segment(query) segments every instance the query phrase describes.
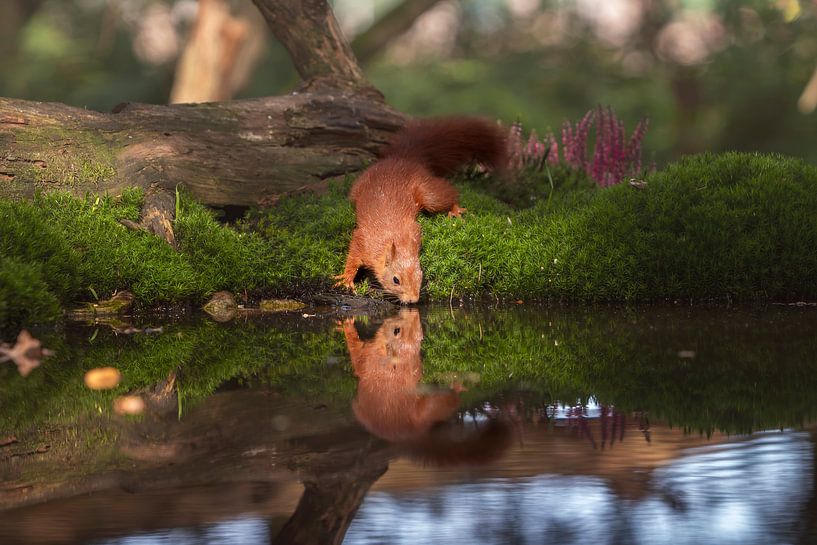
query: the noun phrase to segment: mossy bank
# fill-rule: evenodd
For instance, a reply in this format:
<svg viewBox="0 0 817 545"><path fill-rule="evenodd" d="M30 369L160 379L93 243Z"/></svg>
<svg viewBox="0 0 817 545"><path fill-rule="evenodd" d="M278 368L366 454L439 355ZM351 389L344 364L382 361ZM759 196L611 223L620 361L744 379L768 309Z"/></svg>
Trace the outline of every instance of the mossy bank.
<svg viewBox="0 0 817 545"><path fill-rule="evenodd" d="M626 183L606 189L596 189L558 168L553 174L554 186L545 173L523 173L516 184L482 179L462 183L462 205L470 210L463 221L442 216L422 217L424 241L421 259L425 274L424 294L432 300L489 294L503 297L600 301L728 301L761 299L775 301L812 300L817 294L817 169L799 160L770 155L728 153L692 156L645 177L646 186L639 189ZM199 303L218 289L253 295L272 293L297 295L307 290L330 290L333 276L340 271L355 218L346 196L350 180L331 185L327 194L285 198L274 208L252 212L236 226L222 226L208 210L183 196L175 226L180 247L178 253L153 236L124 228L118 219L137 219L142 194L134 190L117 197L89 197L83 201L63 195L39 196L33 203L0 201L0 327L7 331L58 317L60 308L110 295L115 290L130 289L141 306L179 302Z"/></svg>

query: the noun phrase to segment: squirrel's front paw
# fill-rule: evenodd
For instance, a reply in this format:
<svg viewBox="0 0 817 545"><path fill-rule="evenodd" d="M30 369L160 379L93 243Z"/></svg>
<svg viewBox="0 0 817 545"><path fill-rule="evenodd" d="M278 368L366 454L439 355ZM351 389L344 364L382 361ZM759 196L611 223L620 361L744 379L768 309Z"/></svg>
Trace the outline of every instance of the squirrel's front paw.
<svg viewBox="0 0 817 545"><path fill-rule="evenodd" d="M354 325L355 321L354 317L346 317L348 318L340 319L335 321L335 330L340 332L344 332L354 330Z"/></svg>
<svg viewBox="0 0 817 545"><path fill-rule="evenodd" d="M448 213L448 217L450 218L457 217L457 218L461 218L462 213L468 212L467 211L467 209L459 206L455 204Z"/></svg>
<svg viewBox="0 0 817 545"><path fill-rule="evenodd" d="M350 290L354 290L354 278L348 278L348 276L344 274L334 276L335 281L334 287L339 288L345 287Z"/></svg>

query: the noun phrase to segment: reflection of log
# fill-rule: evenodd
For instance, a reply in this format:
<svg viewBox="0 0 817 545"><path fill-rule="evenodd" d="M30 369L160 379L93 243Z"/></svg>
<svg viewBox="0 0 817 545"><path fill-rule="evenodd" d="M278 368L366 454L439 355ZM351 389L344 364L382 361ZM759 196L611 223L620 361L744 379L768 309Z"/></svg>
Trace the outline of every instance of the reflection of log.
<svg viewBox="0 0 817 545"><path fill-rule="evenodd" d="M385 443L368 438L368 434L360 434L361 448L352 449L331 449L310 459L307 465L299 470L304 484L304 492L294 513L271 543L282 545L319 544L341 544L347 530L369 489L387 470L390 452Z"/></svg>
<svg viewBox="0 0 817 545"><path fill-rule="evenodd" d="M122 421L118 452L100 448L91 441L85 442L87 451L79 451L75 439L53 442L50 451L18 460L0 460L0 474L6 482L0 489L0 543L20 542L13 531L30 531L23 543L63 543L63 536L99 536L96 504L88 501L80 502L89 512L75 510L58 525L34 528L28 515L48 512L46 504L29 510L1 511L47 501L67 510L72 498L92 492L116 498L123 491L145 497L164 497L163 511L172 507L172 494L162 495L160 490L178 488L177 495L183 496L182 487L204 486L202 494L216 485L237 494L241 483L255 482L255 488L277 498L278 505L292 505L292 494L298 492L296 477L302 481L306 490L290 522L284 526L277 539L277 543L339 543L371 484L386 471L391 452L386 444L374 439L345 417L295 401L281 399L269 391L240 391L217 393L179 422L174 415L150 414L141 422ZM110 525L101 529L108 535L141 529L137 526L127 526L126 512L112 508L120 526ZM248 503L242 500L234 509L202 507L202 516L221 517L238 514ZM23 482L6 478L24 464L26 474L44 476L41 482ZM151 520L150 505L140 505L138 521ZM92 425L89 436L101 433L107 437L115 430L99 431ZM179 512L179 520L191 520L191 513ZM160 516L171 524L176 524L167 512ZM21 451L29 447L21 443Z"/></svg>
<svg viewBox="0 0 817 545"><path fill-rule="evenodd" d="M0 469L4 485L0 490L0 510L113 488L122 488L133 491L186 484L193 485L219 482L279 480L290 472L281 472L274 478L270 472L270 464L284 468L305 452L296 436L334 437L338 430L358 430L349 417L328 415L325 411L289 400L285 402L269 391L217 393L178 422L175 410L166 415L164 409L146 415L143 421L118 420L107 428L104 420L89 422L88 437L105 436L109 442L115 438L117 449L98 449L91 440L80 449L71 438L59 438L56 431L49 434L50 450L31 456L22 455L45 442L18 434L19 443L3 448ZM18 475L28 475L27 480L19 480ZM130 461L122 466L122 455ZM272 416L278 416L278 423L273 422ZM66 434L81 432L66 430Z"/></svg>
<svg viewBox="0 0 817 545"><path fill-rule="evenodd" d="M172 106L123 105L112 115L61 105L0 98L0 197L30 197L38 190L62 189L81 195L90 192L118 192L129 185L170 190L181 183L200 201L212 205L253 205L332 177L360 169L406 118L383 103L382 96L366 81L325 0L254 0L276 35L289 51L304 83L300 91L291 95L235 102Z"/></svg>

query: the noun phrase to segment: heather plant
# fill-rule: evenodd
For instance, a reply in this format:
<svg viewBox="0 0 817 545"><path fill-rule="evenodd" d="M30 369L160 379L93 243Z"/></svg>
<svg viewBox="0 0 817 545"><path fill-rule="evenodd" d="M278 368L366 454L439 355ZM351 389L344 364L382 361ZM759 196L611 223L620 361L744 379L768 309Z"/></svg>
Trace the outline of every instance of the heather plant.
<svg viewBox="0 0 817 545"><path fill-rule="evenodd" d="M638 176L642 173L642 144L648 125L646 118L639 121L629 139L622 122L611 107L600 107L589 111L575 124L565 120L561 132L562 161L571 168L583 172L602 187L617 184L627 177ZM546 165L557 165L560 161L557 138L549 132L540 140L535 130L531 131L527 140L523 137L521 123L517 122L511 126L508 138L510 167L517 172L531 167L539 171ZM592 154L588 142L591 130L595 125L595 139Z"/></svg>
<svg viewBox="0 0 817 545"><path fill-rule="evenodd" d="M511 125L508 138L509 154L509 167L516 172L528 168L533 168L540 171L546 162L551 165L555 165L559 163L558 144L552 134L547 133L540 142L536 130L532 129L526 142L523 137L521 121Z"/></svg>

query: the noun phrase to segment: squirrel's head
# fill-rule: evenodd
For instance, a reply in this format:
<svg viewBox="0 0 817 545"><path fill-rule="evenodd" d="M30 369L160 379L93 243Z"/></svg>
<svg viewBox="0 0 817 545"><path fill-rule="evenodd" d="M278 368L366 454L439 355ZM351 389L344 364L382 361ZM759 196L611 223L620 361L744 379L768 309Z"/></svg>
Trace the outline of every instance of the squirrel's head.
<svg viewBox="0 0 817 545"><path fill-rule="evenodd" d="M414 303L418 302L423 276L416 248L402 246L391 240L386 250L384 266L381 274L378 275L378 280L384 290L397 296L401 303Z"/></svg>

